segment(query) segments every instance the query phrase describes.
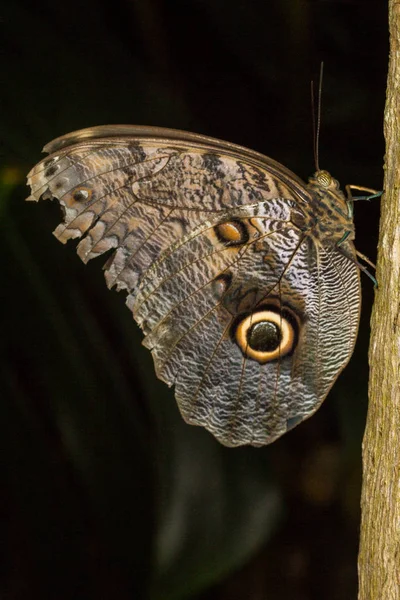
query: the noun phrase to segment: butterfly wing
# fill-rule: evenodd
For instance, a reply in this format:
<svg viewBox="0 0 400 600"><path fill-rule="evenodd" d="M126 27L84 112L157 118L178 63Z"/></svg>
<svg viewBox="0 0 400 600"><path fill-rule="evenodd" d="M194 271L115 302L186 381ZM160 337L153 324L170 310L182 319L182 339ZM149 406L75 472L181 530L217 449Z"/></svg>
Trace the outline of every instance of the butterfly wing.
<svg viewBox="0 0 400 600"><path fill-rule="evenodd" d="M85 262L114 248L105 266L106 285L128 290L127 304L146 335L144 343L153 353L157 375L169 385L175 384L178 404L186 422L205 426L223 443L230 446L245 444L260 445L270 443L316 410L351 356L357 332L360 301L358 269L333 247L322 247L305 233L304 216L310 204L309 192L302 181L281 165L250 150L202 136L169 130L126 126L114 127L107 126L76 132L54 141L44 149L52 154L36 166L27 177L32 193L29 199L57 198L64 209L64 221L54 233L63 242L79 236L78 254ZM349 253L355 252L348 241Z"/></svg>

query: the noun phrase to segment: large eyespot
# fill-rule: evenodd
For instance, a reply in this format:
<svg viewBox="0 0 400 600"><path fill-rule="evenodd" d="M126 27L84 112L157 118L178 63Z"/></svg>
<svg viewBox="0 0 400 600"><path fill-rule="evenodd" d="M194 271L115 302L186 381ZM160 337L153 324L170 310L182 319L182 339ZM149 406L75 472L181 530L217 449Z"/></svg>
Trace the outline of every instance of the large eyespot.
<svg viewBox="0 0 400 600"><path fill-rule="evenodd" d="M226 245L229 246L238 246L246 243L249 239L249 234L245 222L238 220L232 220L227 222L219 224L214 228L215 233L218 239Z"/></svg>
<svg viewBox="0 0 400 600"><path fill-rule="evenodd" d="M289 309L285 308L281 311L275 306L266 306L258 311L250 314L246 314L242 319L237 322L234 331L234 339L237 344L245 356L262 364L282 358L293 351L297 343L298 333L298 324L297 319Z"/></svg>

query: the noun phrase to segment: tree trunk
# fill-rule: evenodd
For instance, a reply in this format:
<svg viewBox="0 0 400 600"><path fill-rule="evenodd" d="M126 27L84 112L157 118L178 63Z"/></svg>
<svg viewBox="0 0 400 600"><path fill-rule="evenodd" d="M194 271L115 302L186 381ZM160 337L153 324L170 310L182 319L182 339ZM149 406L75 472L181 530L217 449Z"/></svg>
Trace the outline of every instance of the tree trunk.
<svg viewBox="0 0 400 600"><path fill-rule="evenodd" d="M378 285L371 323L369 407L363 446L363 483L361 503L362 512L360 546L358 566L359 572L359 600L400 600L400 4L394 0L389 0L390 55L384 129L386 141L386 157L384 187L386 193L382 199L377 274Z"/></svg>

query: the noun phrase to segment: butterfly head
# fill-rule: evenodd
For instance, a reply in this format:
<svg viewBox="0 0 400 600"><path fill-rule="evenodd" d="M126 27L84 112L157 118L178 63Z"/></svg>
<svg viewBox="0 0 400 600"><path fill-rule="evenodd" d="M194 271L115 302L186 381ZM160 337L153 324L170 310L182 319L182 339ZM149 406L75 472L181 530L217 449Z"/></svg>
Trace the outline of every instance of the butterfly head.
<svg viewBox="0 0 400 600"><path fill-rule="evenodd" d="M312 204L313 208L312 213L313 220L312 227L314 237L320 240L325 240L330 239L336 243L341 243L343 239L354 240L353 203L344 194L340 188L339 182L331 176L330 172L323 170L318 170L309 179L309 183L308 188L311 192L313 200Z"/></svg>

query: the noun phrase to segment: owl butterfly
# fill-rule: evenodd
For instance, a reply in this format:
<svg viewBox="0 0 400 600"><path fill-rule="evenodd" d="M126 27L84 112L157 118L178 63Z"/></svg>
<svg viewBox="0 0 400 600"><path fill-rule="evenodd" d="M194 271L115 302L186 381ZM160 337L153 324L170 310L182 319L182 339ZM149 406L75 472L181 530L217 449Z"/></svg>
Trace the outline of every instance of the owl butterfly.
<svg viewBox="0 0 400 600"><path fill-rule="evenodd" d="M64 220L53 234L64 244L69 238L82 238L76 249L84 263L114 248L104 267L107 286L127 290L127 304L145 335L144 345L152 351L157 376L170 386L175 385L176 399L183 417L189 424L202 425L226 446L269 444L316 411L352 355L357 334L361 300L359 271L356 261L351 195L347 199L327 171L317 171L307 184L282 165L258 153L230 143L195 134L166 129L135 126L103 126L78 131L56 139L43 149L51 155L34 167L27 177L32 193L28 200L57 198L63 208Z"/></svg>

